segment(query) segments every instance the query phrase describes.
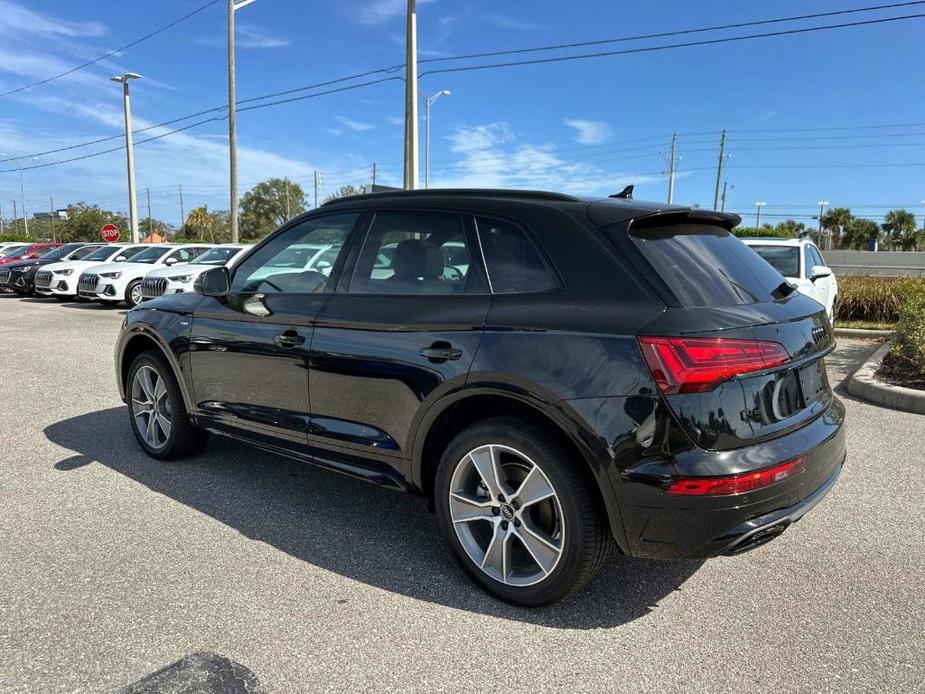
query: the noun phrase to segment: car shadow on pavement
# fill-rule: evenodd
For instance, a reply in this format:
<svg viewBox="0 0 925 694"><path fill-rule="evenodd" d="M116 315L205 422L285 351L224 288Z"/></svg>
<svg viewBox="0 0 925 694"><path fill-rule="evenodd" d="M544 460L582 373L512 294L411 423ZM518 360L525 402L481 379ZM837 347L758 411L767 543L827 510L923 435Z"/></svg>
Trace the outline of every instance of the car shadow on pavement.
<svg viewBox="0 0 925 694"><path fill-rule="evenodd" d="M162 464L142 454L133 437L124 408L111 408L64 420L45 428L48 440L75 453L54 465L60 471L74 471L88 465L101 464L233 528L252 539L263 541L301 560L371 586L458 609L555 628L582 629L615 627L646 615L698 570L704 561L649 561L616 557L606 565L589 588L548 608L522 609L495 600L474 586L454 561L437 532L436 523L419 498L378 488L365 482L266 453L223 437L213 437L204 453L186 461Z"/></svg>

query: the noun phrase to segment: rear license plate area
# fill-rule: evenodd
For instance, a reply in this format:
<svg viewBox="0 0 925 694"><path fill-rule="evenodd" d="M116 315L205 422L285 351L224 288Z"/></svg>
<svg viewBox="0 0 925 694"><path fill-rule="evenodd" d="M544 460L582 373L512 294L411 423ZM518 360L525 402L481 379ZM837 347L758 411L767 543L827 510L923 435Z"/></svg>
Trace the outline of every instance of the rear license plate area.
<svg viewBox="0 0 925 694"><path fill-rule="evenodd" d="M805 405L808 406L820 399L827 389L827 378L824 369L824 363L821 358L813 363L800 368L796 371Z"/></svg>

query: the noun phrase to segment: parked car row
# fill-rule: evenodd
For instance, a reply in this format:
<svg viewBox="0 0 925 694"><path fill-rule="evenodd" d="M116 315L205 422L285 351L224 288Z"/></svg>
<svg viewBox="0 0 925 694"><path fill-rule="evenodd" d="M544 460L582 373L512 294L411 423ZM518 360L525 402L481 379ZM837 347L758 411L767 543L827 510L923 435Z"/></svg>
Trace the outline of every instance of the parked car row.
<svg viewBox="0 0 925 694"><path fill-rule="evenodd" d="M0 249L0 289L23 295L37 295L136 306L143 301L163 295L190 291L195 277L210 267L235 264L249 247L243 244L112 244L76 242L77 243L4 244Z"/></svg>

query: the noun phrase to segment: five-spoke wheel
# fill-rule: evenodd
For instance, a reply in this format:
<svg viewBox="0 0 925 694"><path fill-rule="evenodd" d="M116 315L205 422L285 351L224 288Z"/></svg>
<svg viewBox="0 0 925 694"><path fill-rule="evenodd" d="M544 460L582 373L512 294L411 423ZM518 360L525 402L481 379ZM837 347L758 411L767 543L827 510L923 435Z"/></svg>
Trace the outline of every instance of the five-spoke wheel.
<svg viewBox="0 0 925 694"><path fill-rule="evenodd" d="M480 421L459 433L447 446L437 467L434 498L439 528L465 570L487 591L511 603L534 606L552 602L583 586L596 574L609 552L613 537L583 459L559 437L525 419L497 418Z"/></svg>
<svg viewBox="0 0 925 694"><path fill-rule="evenodd" d="M523 453L509 446L488 444L477 448L466 454L456 467L450 487L449 508L457 537L470 558L489 576L507 585L524 586L535 584L550 574L562 556L565 527L559 500L551 483L539 466Z"/></svg>
<svg viewBox="0 0 925 694"><path fill-rule="evenodd" d="M154 449L161 449L167 444L171 431L171 420L170 401L164 380L152 366L143 365L135 371L131 389L131 405L135 427L146 443Z"/></svg>

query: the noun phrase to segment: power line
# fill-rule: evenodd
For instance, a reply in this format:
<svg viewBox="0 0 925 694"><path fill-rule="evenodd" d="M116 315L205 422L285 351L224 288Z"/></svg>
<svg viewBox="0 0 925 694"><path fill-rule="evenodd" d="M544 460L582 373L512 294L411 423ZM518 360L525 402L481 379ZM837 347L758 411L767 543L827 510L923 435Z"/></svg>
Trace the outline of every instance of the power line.
<svg viewBox="0 0 925 694"><path fill-rule="evenodd" d="M586 54L484 64L482 65L441 68L420 73L419 77L435 74L460 72L539 64L545 64L614 56L655 52L679 48L707 46L763 38L775 37L854 27L923 18L925 13L826 25L753 34L647 47L591 53Z"/></svg>
<svg viewBox="0 0 925 694"><path fill-rule="evenodd" d="M616 43L710 32L803 20L866 12L925 4L925 0L886 4L859 8L768 19L663 32L553 45L458 55L452 56L421 59L418 63L435 63L466 59L512 55Z"/></svg>
<svg viewBox="0 0 925 694"><path fill-rule="evenodd" d="M60 73L33 83L25 85L0 93L0 98L36 87L53 81L78 71L115 55L155 36L192 17L213 5L217 4L220 0L210 0L210 1L173 21L125 45L108 52L98 57Z"/></svg>

